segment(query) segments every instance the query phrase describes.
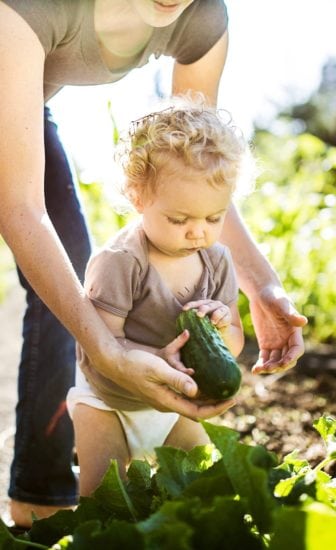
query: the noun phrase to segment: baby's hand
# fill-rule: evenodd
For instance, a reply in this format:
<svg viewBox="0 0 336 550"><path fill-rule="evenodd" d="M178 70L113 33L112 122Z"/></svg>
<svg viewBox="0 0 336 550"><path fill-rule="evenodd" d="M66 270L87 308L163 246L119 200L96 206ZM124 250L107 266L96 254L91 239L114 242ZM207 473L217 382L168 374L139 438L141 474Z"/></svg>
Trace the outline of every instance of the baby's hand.
<svg viewBox="0 0 336 550"><path fill-rule="evenodd" d="M205 315L209 315L211 322L219 329L225 328L231 324L232 320L231 312L229 307L223 304L222 302L208 299L203 300L193 301L187 303L183 307L184 310L195 309L197 310L197 315L200 317L204 317Z"/></svg>
<svg viewBox="0 0 336 550"><path fill-rule="evenodd" d="M185 330L171 342L163 348L157 351L156 354L157 355L166 361L169 365L178 370L189 375L193 375L195 370L186 368L183 364L180 357L180 350L184 345L189 338L189 334L188 330Z"/></svg>

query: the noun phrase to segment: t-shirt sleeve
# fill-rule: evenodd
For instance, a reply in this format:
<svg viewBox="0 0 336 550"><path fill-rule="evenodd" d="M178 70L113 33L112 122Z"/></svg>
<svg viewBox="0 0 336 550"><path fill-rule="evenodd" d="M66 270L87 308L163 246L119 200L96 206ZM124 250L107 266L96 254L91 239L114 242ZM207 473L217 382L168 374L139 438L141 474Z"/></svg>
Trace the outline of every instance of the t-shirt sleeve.
<svg viewBox="0 0 336 550"><path fill-rule="evenodd" d="M224 34L228 25L228 18L226 6L223 0L195 0L182 14L178 22L167 47L166 55L171 56L182 64L190 64L198 60L206 54Z"/></svg>
<svg viewBox="0 0 336 550"><path fill-rule="evenodd" d="M73 33L77 22L76 19L76 2L68 2L67 6L64 0L2 0L6 4L19 14L28 24L35 33L40 41L46 54L51 52L63 41L69 40L69 33Z"/></svg>
<svg viewBox="0 0 336 550"><path fill-rule="evenodd" d="M214 300L218 300L229 306L237 302L239 289L235 270L231 253L228 247L221 245L212 247L212 261L214 270L213 274L215 285L215 290L212 297Z"/></svg>
<svg viewBox="0 0 336 550"><path fill-rule="evenodd" d="M133 305L133 301L137 294L139 288L141 269L137 260L132 254L125 250L104 249L90 259L86 272L84 286L87 294L91 300L97 307L121 317L126 318Z"/></svg>

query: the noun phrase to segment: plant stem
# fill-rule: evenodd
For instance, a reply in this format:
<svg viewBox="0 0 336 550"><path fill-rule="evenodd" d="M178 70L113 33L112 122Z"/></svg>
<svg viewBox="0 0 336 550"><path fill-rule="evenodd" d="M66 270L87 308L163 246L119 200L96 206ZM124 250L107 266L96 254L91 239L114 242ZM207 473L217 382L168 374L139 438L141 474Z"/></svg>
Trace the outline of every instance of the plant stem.
<svg viewBox="0 0 336 550"><path fill-rule="evenodd" d="M328 457L327 457L318 464L313 470L315 472L322 470L326 465L336 459Z"/></svg>
<svg viewBox="0 0 336 550"><path fill-rule="evenodd" d="M48 550L49 547L35 542L23 540L22 539L14 538L16 544L21 544L27 546L44 550Z"/></svg>

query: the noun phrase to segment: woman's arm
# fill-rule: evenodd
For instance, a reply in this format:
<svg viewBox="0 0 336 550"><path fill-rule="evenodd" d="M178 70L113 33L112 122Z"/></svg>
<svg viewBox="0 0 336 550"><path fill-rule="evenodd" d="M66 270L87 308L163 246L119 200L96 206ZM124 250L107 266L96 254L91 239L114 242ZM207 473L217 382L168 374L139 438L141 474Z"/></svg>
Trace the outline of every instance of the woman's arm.
<svg viewBox="0 0 336 550"><path fill-rule="evenodd" d="M275 272L265 257L261 254L233 204L226 218L221 242L228 245L232 253L241 288L249 298L253 323L260 350L259 358L253 370L254 373L267 372L273 372L279 370L285 370L294 366L304 351L304 347L301 327L307 323L307 319L297 312L285 292ZM176 94L192 90L202 92L211 104L216 104L219 85L227 54L228 42L228 36L227 31L220 40L199 60L189 65L183 65L176 62L174 66L172 92Z"/></svg>
<svg viewBox="0 0 336 550"><path fill-rule="evenodd" d="M106 351L106 330L91 304L86 297L46 212L44 197L43 85L44 51L36 35L22 18L5 4L0 3L0 19L1 23L0 42L0 126L1 176L0 231L13 253L19 266L40 297L76 338L85 345L90 356L95 359L105 350L109 355L116 352L117 344L113 347L110 342Z"/></svg>
<svg viewBox="0 0 336 550"><path fill-rule="evenodd" d="M231 250L239 282L240 287L249 299L253 324L260 350L259 358L252 371L256 374L273 372L292 368L304 351L304 346L301 329L307 322L306 318L298 313L283 288L277 275L268 261L260 252L256 244L240 218L236 208L232 205L225 220L221 239Z"/></svg>
<svg viewBox="0 0 336 550"><path fill-rule="evenodd" d="M0 213L0 231L13 253L19 266L39 296L79 342L96 368L103 374L157 408L162 407L192 418L206 418L218 414L227 408L227 404L215 407L199 406L188 401L182 394L191 397L197 393L197 386L190 376L171 367L163 360L149 353L138 351L125 352L112 335L85 294L47 214L44 199L43 88L44 51L36 35L25 21L14 11L0 1L0 172L1 190Z"/></svg>
<svg viewBox="0 0 336 550"><path fill-rule="evenodd" d="M226 60L228 48L228 31L226 31L216 44L199 60L189 65L183 65L175 61L173 72L172 93L174 95L191 91L202 92L206 98L209 104L216 105L220 80Z"/></svg>

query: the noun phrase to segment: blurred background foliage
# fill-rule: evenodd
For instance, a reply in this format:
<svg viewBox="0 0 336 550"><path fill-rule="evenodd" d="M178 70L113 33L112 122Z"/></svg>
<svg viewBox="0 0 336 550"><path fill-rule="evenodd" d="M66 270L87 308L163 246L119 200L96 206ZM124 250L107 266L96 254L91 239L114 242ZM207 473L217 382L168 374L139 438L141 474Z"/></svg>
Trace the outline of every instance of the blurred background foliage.
<svg viewBox="0 0 336 550"><path fill-rule="evenodd" d="M278 114L271 123L264 127L256 121L252 142L255 155L260 169L254 192L240 202L239 207L246 222L257 242L278 273L287 291L300 311L309 318L309 324L304 330L306 339L313 347L319 343L330 343L336 340L336 316L335 312L336 294L336 193L336 59L327 60L323 69L320 86L305 103L280 109ZM81 194L95 244L100 245L127 222L133 214L122 214L115 211L102 184L98 182L88 184L80 182ZM0 300L6 294L7 274L13 267L8 250L0 240ZM253 331L246 297L241 294L239 305L247 337L253 338ZM113 123L113 142L117 140L115 127Z"/></svg>
<svg viewBox="0 0 336 550"><path fill-rule="evenodd" d="M336 339L335 301L336 295L335 276L336 270L336 197L334 193L336 181L336 148L329 146L313 135L305 133L296 136L285 132L281 135L275 135L264 130L257 130L254 141L256 154L261 166L261 173L257 181L256 190L241 203L241 211L247 224L262 250L278 273L281 280L300 312L308 317L310 324L303 330L312 343L329 342ZM240 307L247 335L253 335L246 297L241 296Z"/></svg>
<svg viewBox="0 0 336 550"><path fill-rule="evenodd" d="M336 338L336 286L335 282L336 266L336 97L336 59L329 59L323 67L319 86L304 103L291 105L280 111L272 122L266 129L256 122L253 142L255 153L260 169L255 191L240 205L243 217L260 246L278 273L286 289L301 312L308 317L309 323L304 330L305 335L312 345L334 342ZM240 296L240 305L246 334L251 337L253 333L246 297Z"/></svg>

